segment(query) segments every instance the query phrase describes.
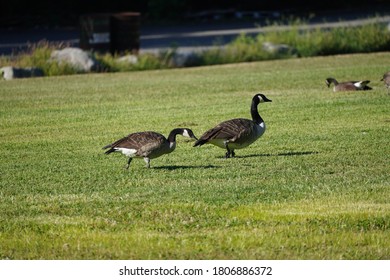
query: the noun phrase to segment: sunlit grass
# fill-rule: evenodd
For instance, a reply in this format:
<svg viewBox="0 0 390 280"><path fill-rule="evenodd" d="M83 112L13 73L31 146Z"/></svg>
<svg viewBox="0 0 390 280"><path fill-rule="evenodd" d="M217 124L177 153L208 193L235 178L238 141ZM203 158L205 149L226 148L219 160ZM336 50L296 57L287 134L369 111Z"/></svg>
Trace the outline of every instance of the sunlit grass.
<svg viewBox="0 0 390 280"><path fill-rule="evenodd" d="M380 79L390 63L388 52L236 64L208 67L124 73L63 76L0 82L0 135L2 159L0 165L0 258L5 259L307 259L386 259L390 258L389 217L389 97ZM153 130L167 135L173 127L189 127L198 135L223 120L236 117L249 117L250 98L259 91L274 101L260 105L259 109L268 129L262 138L246 149L237 150L237 158L224 160L224 150L208 145L193 149L193 142L179 136L177 149L171 154L151 161L151 169L145 169L143 160L134 160L130 170L123 169L127 159L119 154L105 156L101 147L131 132ZM335 93L326 87L324 80L331 75L340 80L365 78L371 80L372 91Z"/></svg>

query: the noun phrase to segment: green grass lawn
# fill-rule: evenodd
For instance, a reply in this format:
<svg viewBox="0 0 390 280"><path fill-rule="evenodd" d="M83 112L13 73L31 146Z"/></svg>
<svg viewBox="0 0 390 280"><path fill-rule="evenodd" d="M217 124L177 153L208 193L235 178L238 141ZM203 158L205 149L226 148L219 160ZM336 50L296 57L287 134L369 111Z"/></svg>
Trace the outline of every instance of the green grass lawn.
<svg viewBox="0 0 390 280"><path fill-rule="evenodd" d="M390 70L390 52L287 60L181 69L109 74L80 75L5 81L0 81L1 126L0 135L0 259L390 259L390 97L380 79L385 72ZM193 148L193 142L179 136L177 148L173 153L151 161L151 168L146 170L144 160L134 160L129 171L124 169L127 159L121 154L104 155L103 146L132 132L153 130L167 135L174 127L190 127L198 137L206 130L224 120L237 117L250 117L249 109L252 96L260 91L274 102L260 104L259 110L267 125L267 130L261 139L245 149L236 151L237 158L223 159L225 150L209 145ZM351 79L370 79L373 91L334 93L324 83L330 75L341 81Z"/></svg>

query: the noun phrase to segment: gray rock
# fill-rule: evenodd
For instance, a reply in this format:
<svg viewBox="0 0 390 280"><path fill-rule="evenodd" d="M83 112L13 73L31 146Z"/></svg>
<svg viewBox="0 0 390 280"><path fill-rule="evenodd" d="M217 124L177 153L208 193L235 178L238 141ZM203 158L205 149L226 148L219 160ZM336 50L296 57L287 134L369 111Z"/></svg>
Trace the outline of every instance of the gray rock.
<svg viewBox="0 0 390 280"><path fill-rule="evenodd" d="M171 59L171 62L174 67L178 67L195 66L200 64L200 53L195 51L181 50L177 49L174 53Z"/></svg>
<svg viewBox="0 0 390 280"><path fill-rule="evenodd" d="M295 54L297 53L296 49L288 45L284 44L275 44L271 42L264 42L263 45L263 50L265 50L267 52L275 54L282 54L280 55L286 54L284 55L291 54Z"/></svg>
<svg viewBox="0 0 390 280"><path fill-rule="evenodd" d="M0 75L6 80L10 80L18 78L41 77L45 75L44 74L42 69L34 67L22 68L18 68L10 66L8 66L0 69Z"/></svg>
<svg viewBox="0 0 390 280"><path fill-rule="evenodd" d="M55 61L60 64L65 63L69 65L75 69L80 72L85 72L98 71L102 70L99 64L94 58L91 54L78 48L65 48L61 50L56 50L51 53L50 61Z"/></svg>
<svg viewBox="0 0 390 280"><path fill-rule="evenodd" d="M121 63L125 63L134 65L138 63L138 57L134 55L125 55L127 56L123 56L117 59L117 61Z"/></svg>

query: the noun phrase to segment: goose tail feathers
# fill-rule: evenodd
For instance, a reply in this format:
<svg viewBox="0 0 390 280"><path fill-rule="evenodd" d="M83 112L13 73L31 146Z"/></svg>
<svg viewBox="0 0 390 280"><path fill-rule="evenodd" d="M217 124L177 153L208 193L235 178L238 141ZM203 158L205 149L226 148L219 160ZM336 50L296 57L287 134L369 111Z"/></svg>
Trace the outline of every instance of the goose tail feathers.
<svg viewBox="0 0 390 280"><path fill-rule="evenodd" d="M106 156L107 155L113 152L115 152L115 150L112 146L111 144L108 145L103 147L102 149L106 149L111 148L109 150L105 151Z"/></svg>

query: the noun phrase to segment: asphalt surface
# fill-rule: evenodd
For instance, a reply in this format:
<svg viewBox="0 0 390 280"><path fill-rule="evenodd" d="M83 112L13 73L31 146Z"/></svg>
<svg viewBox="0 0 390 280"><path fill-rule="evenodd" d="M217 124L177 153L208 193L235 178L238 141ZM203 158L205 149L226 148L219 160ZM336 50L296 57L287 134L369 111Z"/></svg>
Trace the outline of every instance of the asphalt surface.
<svg viewBox="0 0 390 280"><path fill-rule="evenodd" d="M186 49L208 48L217 45L223 45L228 43L241 34L254 35L275 28L266 24L264 19L253 19L253 20L222 22L217 20L213 21L181 24L182 25L145 25L140 27L140 52L157 52L166 48L175 47ZM79 47L80 32L78 28L49 28L35 27L37 28L19 29L0 29L0 55L8 55L26 50L29 46L43 40L54 43L64 43L70 46ZM339 13L329 14L312 18L303 28L321 27L325 28L329 28L337 26L354 26L364 24L371 21L374 14L356 13L345 13ZM377 12L374 20L390 25L390 11L383 11L379 16ZM277 27L280 29L286 29L291 27L287 25Z"/></svg>

